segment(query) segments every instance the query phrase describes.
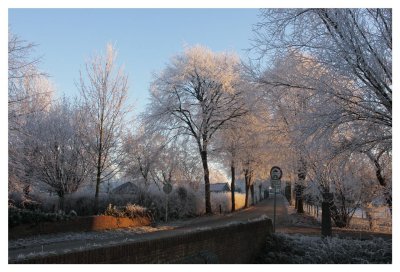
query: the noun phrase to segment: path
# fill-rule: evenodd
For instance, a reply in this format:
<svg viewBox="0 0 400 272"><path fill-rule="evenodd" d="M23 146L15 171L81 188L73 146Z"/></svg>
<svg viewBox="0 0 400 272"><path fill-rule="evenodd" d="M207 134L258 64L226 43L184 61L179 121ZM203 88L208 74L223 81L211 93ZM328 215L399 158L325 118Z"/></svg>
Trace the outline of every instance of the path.
<svg viewBox="0 0 400 272"><path fill-rule="evenodd" d="M153 227L144 227L94 232L85 232L67 233L43 235L21 239L9 241L9 260L40 255L65 253L78 250L83 250L89 248L112 245L140 240L166 236L176 233L188 232L206 228L212 228L227 224L234 222L244 222L264 216L273 217L273 198L269 198L249 208L232 213L219 215L204 216L186 220L179 220L166 223L160 223ZM277 196L277 226L287 223L287 212L286 203L283 196Z"/></svg>
<svg viewBox="0 0 400 272"><path fill-rule="evenodd" d="M193 231L201 229L218 227L233 222L245 222L265 215L273 219L273 207L274 197L265 200L252 207L232 213L226 214L217 214L210 216L204 216L191 219L174 221L166 223L160 223L154 226L113 230L108 231L68 233L44 235L9 241L9 260L13 260L19 257L45 255L51 253L57 254L97 247L106 246L159 237L165 237L171 235ZM321 232L319 224L309 216L296 214L293 208L289 206L287 200L281 195L277 195L277 201L276 232L285 233L296 233L308 235L320 236ZM361 239L367 239L371 237L379 237L391 239L391 234L381 234L348 230L344 230L333 228L333 235L340 237L349 237Z"/></svg>

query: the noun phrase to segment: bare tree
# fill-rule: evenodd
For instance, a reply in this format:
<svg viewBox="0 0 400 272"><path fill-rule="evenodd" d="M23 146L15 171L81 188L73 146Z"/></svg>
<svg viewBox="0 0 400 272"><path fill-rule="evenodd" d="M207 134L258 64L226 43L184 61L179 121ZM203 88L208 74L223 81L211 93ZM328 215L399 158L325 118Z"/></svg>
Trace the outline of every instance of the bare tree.
<svg viewBox="0 0 400 272"><path fill-rule="evenodd" d="M292 146L298 158L299 184L304 183L307 173L307 164L306 157L301 153L307 153L306 149L313 149L312 145L324 147L330 140L335 146L334 157L342 153L359 152L376 155L382 150L389 155L391 148L391 128L373 118L361 118L363 114L368 115L365 111L361 112L360 104L355 106L366 94L356 86L352 80L322 64L315 58L294 51L275 61L275 66L267 70L258 81L265 86L266 97L271 101L271 105L275 105L274 111L277 117L282 118L282 131L288 135ZM350 100L342 99L346 95ZM388 206L391 201L388 194ZM355 117L356 113L360 118Z"/></svg>
<svg viewBox="0 0 400 272"><path fill-rule="evenodd" d="M367 126L371 131L371 127L380 127L381 135L371 134L364 130L365 138L353 143L358 146L384 145L387 150L391 150L392 101L392 9L270 9L261 11L261 21L254 27L255 35L252 48L259 53L261 58L266 57L270 60L278 58L290 51L300 52L305 57L302 59L312 59L315 66L323 68L327 73L340 77L343 82L340 88L330 88L331 79L326 80L321 74L310 77L307 84L297 78L290 80L269 80L264 82L274 86L289 86L293 88L304 89L308 88L331 95L331 101L341 105L342 114L331 125L359 124L360 129ZM315 82L310 85L311 80Z"/></svg>
<svg viewBox="0 0 400 272"><path fill-rule="evenodd" d="M254 196L254 186L256 179L261 178L266 179L266 169L272 158L269 156L270 134L267 130L269 124L264 122L258 115L249 114L244 119L244 126L242 126L241 137L242 135L241 146L238 155L245 182L245 207L248 207L249 203L249 193L251 194L253 206L255 201Z"/></svg>
<svg viewBox="0 0 400 272"><path fill-rule="evenodd" d="M242 131L240 126L236 126L223 130L217 134L217 140L215 144L214 151L220 156L218 156L226 166L230 168L231 178L231 211L234 212L235 210L235 201L236 179L236 171L239 165L240 161L240 155L243 142L243 138Z"/></svg>
<svg viewBox="0 0 400 272"><path fill-rule="evenodd" d="M171 62L155 79L151 88L151 102L149 108L150 112L148 118L159 128L163 130L174 130L181 135L190 135L196 142L203 166L205 186L205 199L206 213L211 214L210 187L208 160L208 147L215 133L228 125L246 112L242 99L242 91L237 88L240 81L239 68L239 60L235 55L224 53L214 53L205 48L198 46L186 49L184 53L175 57Z"/></svg>
<svg viewBox="0 0 400 272"><path fill-rule="evenodd" d="M26 129L26 124L31 115L37 114L48 109L50 105L54 88L49 80L47 75L40 71L38 66L40 58L34 56L35 44L24 40L14 34L9 29L8 38L8 158L8 168L9 172L8 179L9 192L18 191L22 191L22 188L30 185L24 177L26 176L24 142L30 137L30 133Z"/></svg>
<svg viewBox="0 0 400 272"><path fill-rule="evenodd" d="M126 154L124 163L125 175L129 178L135 178L139 176L144 179L144 186L148 187L153 180L152 177L152 170L158 162L159 157L166 144L166 139L160 133L148 133L145 128L145 126L140 126L135 132L135 134L129 133L124 137L123 144L124 151Z"/></svg>
<svg viewBox="0 0 400 272"><path fill-rule="evenodd" d="M65 195L74 192L82 185L86 178L90 169L86 159L83 147L78 134L77 125L77 108L64 98L61 102L55 103L52 105L48 112L42 112L31 117L26 125L26 129L31 135L25 140L26 159L28 178L31 184L38 183L38 186L47 185L46 189L57 194L59 198L59 209L64 210L64 199Z"/></svg>
<svg viewBox="0 0 400 272"><path fill-rule="evenodd" d="M8 92L9 128L12 130L20 129L21 124L23 117L31 113L38 112L49 106L52 99L53 89L47 75L39 70L38 66L40 58L32 56L37 45L23 40L9 30L8 39Z"/></svg>
<svg viewBox="0 0 400 272"><path fill-rule="evenodd" d="M379 150L373 149L374 150L369 150L365 152L365 153L374 166L376 179L378 181L379 185L383 187L383 192L388 208L392 214L392 193L391 174L392 166L391 168L392 157L391 152L386 152L388 151L383 149Z"/></svg>
<svg viewBox="0 0 400 272"><path fill-rule="evenodd" d="M81 120L80 133L95 170L95 199L94 208L96 213L98 209L98 200L100 185L103 182L110 179L116 174L122 153L120 142L124 122L124 118L127 112L125 105L128 90L127 77L124 73L122 68L116 68L116 52L112 45L108 44L106 55L96 56L86 63L85 76L81 71L79 89L82 97L83 109L81 112Z"/></svg>

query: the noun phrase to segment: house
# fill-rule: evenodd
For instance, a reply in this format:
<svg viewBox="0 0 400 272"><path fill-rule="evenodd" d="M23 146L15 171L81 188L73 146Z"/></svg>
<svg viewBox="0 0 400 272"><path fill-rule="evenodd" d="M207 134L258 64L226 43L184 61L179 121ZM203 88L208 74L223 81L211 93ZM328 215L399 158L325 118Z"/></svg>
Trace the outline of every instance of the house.
<svg viewBox="0 0 400 272"><path fill-rule="evenodd" d="M127 182L115 188L110 192L113 194L134 194L138 192L139 190L138 186L131 182Z"/></svg>
<svg viewBox="0 0 400 272"><path fill-rule="evenodd" d="M235 182L235 192L245 194L246 190L245 181L242 179L237 179ZM264 191L268 189L267 182L259 180L258 180L254 182L254 186L257 193L259 192L260 188L259 186L261 185L261 191Z"/></svg>
<svg viewBox="0 0 400 272"><path fill-rule="evenodd" d="M245 184L244 180L241 180L239 179L235 181L235 192L239 193L243 193L244 195L245 191Z"/></svg>
<svg viewBox="0 0 400 272"><path fill-rule="evenodd" d="M229 185L226 181L225 183L211 183L210 186L210 192L218 192L216 193L225 192L230 192L231 190Z"/></svg>

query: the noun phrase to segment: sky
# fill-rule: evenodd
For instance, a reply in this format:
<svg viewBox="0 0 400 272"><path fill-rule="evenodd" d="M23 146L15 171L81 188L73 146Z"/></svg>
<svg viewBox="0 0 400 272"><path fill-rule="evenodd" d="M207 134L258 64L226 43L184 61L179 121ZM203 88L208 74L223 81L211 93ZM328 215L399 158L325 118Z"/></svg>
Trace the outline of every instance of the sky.
<svg viewBox="0 0 400 272"><path fill-rule="evenodd" d="M129 76L129 102L134 104L136 114L144 110L147 102L149 85L155 72L161 71L173 56L182 52L184 47L200 44L208 47L214 51L233 51L238 53L242 58L246 59L252 33L252 25L257 23L258 9L44 9L9 9L9 26L12 32L25 40L38 44L35 55L42 58L40 68L49 74L57 90L58 97L64 94L68 96L78 95L76 84L79 79L79 71L84 69L84 62L96 53L105 52L106 43L111 43L115 45L118 51L117 60L119 65L124 65L126 72Z"/></svg>

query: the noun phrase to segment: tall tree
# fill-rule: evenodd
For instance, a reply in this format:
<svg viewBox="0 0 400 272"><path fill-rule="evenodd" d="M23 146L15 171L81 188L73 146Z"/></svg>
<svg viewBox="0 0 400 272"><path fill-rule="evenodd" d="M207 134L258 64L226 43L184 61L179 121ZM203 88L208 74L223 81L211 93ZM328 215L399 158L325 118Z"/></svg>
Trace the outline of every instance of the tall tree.
<svg viewBox="0 0 400 272"><path fill-rule="evenodd" d="M334 145L334 156L338 156L342 152L347 156L353 152L359 152L379 157L379 153L385 153L385 157L391 155L391 130L380 123L364 118L356 119L348 111L357 112L357 108L350 105L337 95L352 92L362 97L362 91L357 89L351 80L338 74L327 67L318 63L315 59L296 52L291 52L275 62L275 67L265 72L259 80L267 90L266 95L275 109L276 116L283 120L282 127L289 138L292 146L298 158L299 184L303 183L307 175L307 158L301 154L310 152L305 149L313 150L318 146L325 148L330 140ZM377 180L381 186L390 187L378 173ZM385 195L389 208L391 205L390 188ZM377 166L372 158L371 163ZM384 170L377 167L378 172ZM384 178L390 179L389 175ZM359 101L354 98L354 102Z"/></svg>
<svg viewBox="0 0 400 272"><path fill-rule="evenodd" d="M123 131L124 119L127 112L125 105L128 88L127 81L128 79L122 68L116 66L116 52L112 45L108 44L105 55L95 56L90 60L86 64L85 74L81 72L79 89L82 97L83 109L81 112L81 124L80 129L81 135L91 159L91 161L95 169L95 194L94 209L97 213L100 184L105 181L110 179L116 174L122 151L121 146L119 142Z"/></svg>
<svg viewBox="0 0 400 272"><path fill-rule="evenodd" d="M196 46L185 50L183 54L176 56L164 70L156 76L151 88L151 102L149 106L150 111L148 118L162 130L175 130L178 134L191 136L196 142L203 166L205 187L205 209L207 214L211 213L209 170L208 163L208 149L210 142L217 131L226 127L236 119L246 113L242 98L242 92L238 87L240 82L239 61L235 55L226 53L215 53L204 47Z"/></svg>
<svg viewBox="0 0 400 272"><path fill-rule="evenodd" d="M321 75L310 77L308 81L314 81L313 89L329 94L336 103L340 102L342 113L331 125L339 126L351 123L369 129L363 131L364 136L353 143L359 147L375 145L383 145L386 150L391 150L392 102L392 9L315 9L270 9L261 11L261 21L255 26L254 50L258 52L261 57L281 57L289 51L296 51L308 57L303 59L312 59L314 66L322 67L326 71L340 77L343 81L341 88L330 88L331 79L325 80ZM290 86L298 88L310 88L310 84L306 85L294 78L289 81L267 81L274 86ZM377 128L383 132L379 135L369 133Z"/></svg>
<svg viewBox="0 0 400 272"><path fill-rule="evenodd" d="M25 127L29 132L31 137L27 137L25 142L26 158L25 162L29 173L28 177L32 183L39 183L38 185L43 188L43 184L47 185L46 189L51 192L55 192L59 198L59 209L64 211L64 199L67 194L75 192L86 179L89 169L82 144L78 134L77 125L77 110L76 105L72 105L65 97L62 101L53 104L48 111L30 117Z"/></svg>
<svg viewBox="0 0 400 272"><path fill-rule="evenodd" d="M51 102L54 89L46 74L39 70L39 66L40 58L34 56L35 44L24 40L9 30L8 37L8 153L9 157L8 162L8 167L9 173L8 177L9 192L16 191L22 191L23 187L28 186L26 176L24 143L28 138L32 136L30 132L26 130L26 123L32 116L48 109Z"/></svg>
<svg viewBox="0 0 400 272"><path fill-rule="evenodd" d="M242 150L243 142L243 138L242 131L240 126L235 126L228 129L226 129L217 134L217 140L214 149L219 155L225 165L230 168L231 178L231 211L234 212L235 210L235 197L237 168L240 161L239 158Z"/></svg>

